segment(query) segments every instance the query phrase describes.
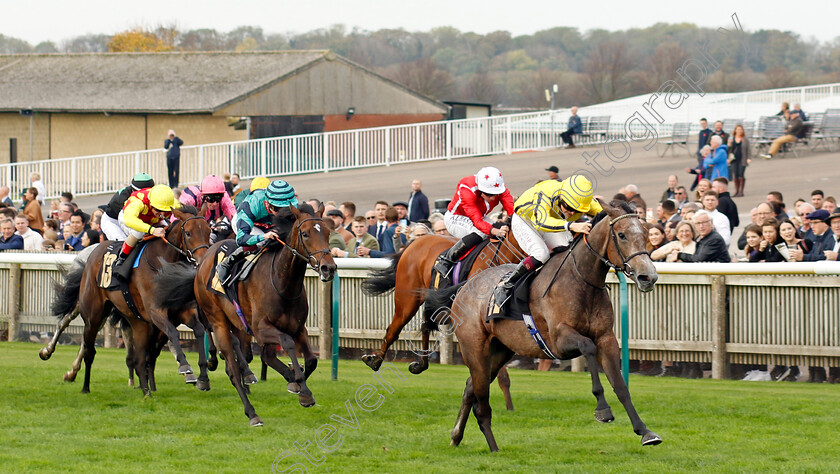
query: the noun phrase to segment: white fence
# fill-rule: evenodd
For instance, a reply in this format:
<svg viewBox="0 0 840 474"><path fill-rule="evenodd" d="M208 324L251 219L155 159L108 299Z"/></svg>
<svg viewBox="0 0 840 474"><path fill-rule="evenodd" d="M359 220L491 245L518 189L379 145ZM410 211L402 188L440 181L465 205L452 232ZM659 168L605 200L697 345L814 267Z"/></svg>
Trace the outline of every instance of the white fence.
<svg viewBox="0 0 840 474"><path fill-rule="evenodd" d="M565 109L512 115L425 123L181 147L181 183L194 184L210 173L236 172L246 179L258 176L281 176L417 162L550 149L563 146L559 134L565 130L569 112ZM602 143L611 139L624 139L631 133L637 139L654 129L659 138L670 135L674 122L697 122L701 115L713 119L735 118L755 120L760 116L776 114L782 101L801 103L805 111L821 112L828 108L840 107L840 83L805 87L726 94L691 95L675 108L665 107L663 95L652 107L664 119L661 124L644 106L651 96L642 96L581 108L581 116L611 116L608 134L574 138L578 144ZM148 150L0 165L0 182L8 182L14 198L29 185L29 175L38 171L46 185L47 199L69 190L75 195L112 193L120 189L138 172L148 172L157 182L166 182L165 149Z"/></svg>
<svg viewBox="0 0 840 474"><path fill-rule="evenodd" d="M712 362L713 377L724 377L728 363L759 363L840 367L840 262L817 262L813 263L751 264L656 263L660 278L654 291L646 294L629 290L629 315L628 344L631 359ZM53 331L57 322L49 313L49 302L52 295L51 280L59 277L58 266L70 264L74 255L0 253L0 318L10 330ZM371 269L388 266L386 259L337 259L340 279L339 346L345 348L370 349L379 347L393 313L393 296L369 297L361 293L361 285ZM313 273L305 281L311 310L307 326L313 343L321 349L321 356L328 358L332 329L330 325L331 284L323 284ZM419 346L419 317L406 327L393 349L406 351ZM608 284L617 314L619 306L618 282L614 275L608 275ZM458 354L457 338L442 340L441 353ZM70 333L80 334L82 322L80 317L69 328ZM616 335L622 336L616 315Z"/></svg>

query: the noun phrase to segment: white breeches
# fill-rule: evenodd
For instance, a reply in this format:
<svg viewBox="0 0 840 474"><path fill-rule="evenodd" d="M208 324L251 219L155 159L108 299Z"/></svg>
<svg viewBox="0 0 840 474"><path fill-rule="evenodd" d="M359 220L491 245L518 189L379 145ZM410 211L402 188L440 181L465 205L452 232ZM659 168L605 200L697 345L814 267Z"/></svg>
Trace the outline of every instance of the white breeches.
<svg viewBox="0 0 840 474"><path fill-rule="evenodd" d="M512 217L512 231L521 249L529 255L537 259L544 264L547 262L550 255L550 250L559 246L566 246L570 244L572 239L572 235L570 231L554 232L543 232L536 229L527 221L523 219L518 215L514 214Z"/></svg>
<svg viewBox="0 0 840 474"><path fill-rule="evenodd" d="M460 239L471 233L477 234L483 238L488 236L477 228L469 217L460 215L455 215L448 210L444 216L444 221L447 231L453 236ZM493 224L494 222L489 216L485 216L483 221Z"/></svg>
<svg viewBox="0 0 840 474"><path fill-rule="evenodd" d="M100 222L100 226L102 231L108 240L119 241L123 241L126 237L126 233L123 231L121 223L117 220L112 218L106 214L102 214Z"/></svg>
<svg viewBox="0 0 840 474"><path fill-rule="evenodd" d="M144 238L148 234L145 232L138 231L127 227L124 222L123 217L123 212L121 211L119 215L119 223L122 230L126 236L130 236L134 237L134 242L129 242L129 245L134 245L138 241Z"/></svg>

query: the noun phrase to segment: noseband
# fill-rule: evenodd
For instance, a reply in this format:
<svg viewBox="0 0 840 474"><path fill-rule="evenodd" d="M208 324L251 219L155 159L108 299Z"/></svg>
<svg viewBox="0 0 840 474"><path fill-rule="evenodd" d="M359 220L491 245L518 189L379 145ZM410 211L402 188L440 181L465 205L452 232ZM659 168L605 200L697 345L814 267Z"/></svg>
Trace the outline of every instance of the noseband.
<svg viewBox="0 0 840 474"><path fill-rule="evenodd" d="M614 264L594 249L589 243L585 233L583 238L587 248L595 254L603 264L617 272L624 273L628 278L632 278L635 272L628 262L639 255L649 255L646 250L636 252L625 258L618 243L617 236L614 229L614 225L619 221L626 218L641 218L638 214L632 213L619 216L609 221L609 231L611 235L611 240L622 262L620 266Z"/></svg>
<svg viewBox="0 0 840 474"><path fill-rule="evenodd" d="M185 257L188 261L194 265L198 263L193 254L198 250L204 248L209 248L210 244L200 245L192 249L183 249L179 246L173 245L165 236L161 239L171 247L175 249L179 253ZM181 245L186 246L185 231L185 224L191 220L198 219L204 219L204 216L192 216L185 219L181 220L180 232L181 236Z"/></svg>

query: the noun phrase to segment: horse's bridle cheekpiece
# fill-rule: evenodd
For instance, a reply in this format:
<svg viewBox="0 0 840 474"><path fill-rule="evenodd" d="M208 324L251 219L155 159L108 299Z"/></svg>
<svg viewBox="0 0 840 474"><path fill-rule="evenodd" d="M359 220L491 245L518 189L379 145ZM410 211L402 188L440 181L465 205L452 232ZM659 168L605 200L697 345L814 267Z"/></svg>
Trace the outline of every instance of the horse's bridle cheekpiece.
<svg viewBox="0 0 840 474"><path fill-rule="evenodd" d="M194 265L198 264L197 260L195 259L194 254L197 250L204 248L210 248L209 244L200 245L192 249L183 249L173 244L164 236L162 240L171 247L175 249L179 253L185 257L188 261ZM185 226L188 221L195 219L204 219L204 216L192 216L185 219L181 220L180 232L181 236L181 245L186 245L185 232Z"/></svg>
<svg viewBox="0 0 840 474"><path fill-rule="evenodd" d="M627 213L619 216L609 221L609 226L611 237L611 241L614 245L618 254L622 261L621 266L615 265L605 257L590 246L585 234L584 241L587 247L608 267L617 272L623 273L630 279L635 273L633 269L628 262L639 255L649 255L646 250L636 252L625 258L618 243L617 236L614 229L614 225L619 221L626 218L640 218L639 214L631 213Z"/></svg>

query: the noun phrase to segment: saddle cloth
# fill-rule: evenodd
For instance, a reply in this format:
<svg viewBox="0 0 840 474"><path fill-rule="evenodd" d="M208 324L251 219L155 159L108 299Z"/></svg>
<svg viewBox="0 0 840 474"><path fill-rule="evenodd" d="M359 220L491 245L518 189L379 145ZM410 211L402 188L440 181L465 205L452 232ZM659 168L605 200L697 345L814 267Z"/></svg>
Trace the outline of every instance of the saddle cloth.
<svg viewBox="0 0 840 474"><path fill-rule="evenodd" d="M120 283L114 272L114 264L117 259L122 246L122 241L113 241L108 243L106 250L102 258L102 265L99 273L97 276L97 283L99 287L108 290L118 290L120 287ZM139 266L139 258L142 254L146 245L150 239L144 239L139 242L128 256L125 263L121 269L121 273L126 277L126 281L130 280L131 270Z"/></svg>
<svg viewBox="0 0 840 474"><path fill-rule="evenodd" d="M229 273L236 276L235 281L243 281L247 279L257 260L259 259L263 252L258 251L249 254L245 257L235 262ZM214 257L215 264L217 265L237 248L235 241L231 240L222 243ZM227 294L221 284L219 280L217 272L212 271L207 285L207 289L220 294Z"/></svg>

